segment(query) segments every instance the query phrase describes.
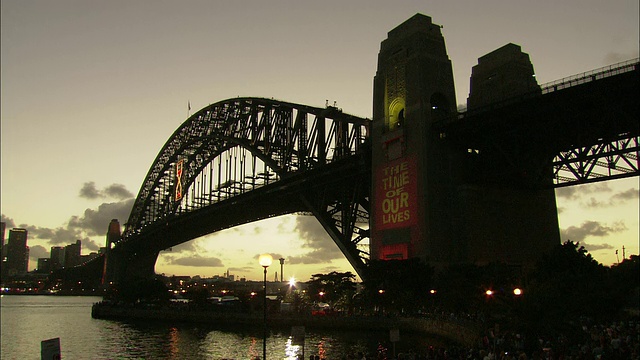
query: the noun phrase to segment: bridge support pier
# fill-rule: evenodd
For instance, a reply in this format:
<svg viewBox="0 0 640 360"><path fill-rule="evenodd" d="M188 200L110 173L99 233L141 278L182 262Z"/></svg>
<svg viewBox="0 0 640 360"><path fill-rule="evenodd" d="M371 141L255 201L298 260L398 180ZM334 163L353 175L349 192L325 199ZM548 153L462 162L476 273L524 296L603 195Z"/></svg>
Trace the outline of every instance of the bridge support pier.
<svg viewBox="0 0 640 360"><path fill-rule="evenodd" d="M117 286L119 284L132 283L137 280L148 280L153 279L155 272L155 265L159 252L155 251L144 251L134 252L115 248L111 251L107 268L107 274L106 278L109 283Z"/></svg>

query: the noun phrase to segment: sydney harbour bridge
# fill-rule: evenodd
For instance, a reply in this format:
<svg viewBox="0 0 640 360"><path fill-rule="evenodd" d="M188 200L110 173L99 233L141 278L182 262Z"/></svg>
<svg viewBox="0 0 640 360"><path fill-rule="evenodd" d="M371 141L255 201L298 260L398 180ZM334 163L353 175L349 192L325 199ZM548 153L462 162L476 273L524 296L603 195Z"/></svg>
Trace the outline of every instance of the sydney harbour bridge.
<svg viewBox="0 0 640 360"><path fill-rule="evenodd" d="M374 120L350 115L333 106L320 108L263 98L235 98L217 102L194 113L169 138L148 171L122 233L115 229L108 234L110 244L107 253L75 270L108 281L126 281L131 278L152 276L159 251L214 232L266 218L295 213L315 216L361 278L366 277L367 262L383 257L373 252L372 230L377 217L372 215L377 201L372 200L376 186L375 149L379 140L371 136L377 121L383 121L374 109ZM463 168L454 180L465 185L552 192L554 188L629 177L640 175L640 112L638 102L640 76L639 61L635 59L566 78L480 104L462 112L450 109L441 115L432 115L443 108L436 95L424 106L433 112L422 142L438 142L437 148L449 154L463 154ZM409 103L396 114L398 126L410 119L412 109ZM385 150L390 143L394 130L382 135ZM401 196L397 205L409 200Z"/></svg>

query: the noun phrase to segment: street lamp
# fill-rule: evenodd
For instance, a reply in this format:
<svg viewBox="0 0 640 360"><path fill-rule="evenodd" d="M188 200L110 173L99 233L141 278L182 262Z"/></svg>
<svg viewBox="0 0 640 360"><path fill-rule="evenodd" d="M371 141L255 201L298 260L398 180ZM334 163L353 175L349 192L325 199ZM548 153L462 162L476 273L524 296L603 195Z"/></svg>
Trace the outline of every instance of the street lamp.
<svg viewBox="0 0 640 360"><path fill-rule="evenodd" d="M260 265L264 268L264 286L263 309L263 324L264 328L263 335L263 360L266 360L266 349L267 327L267 268L271 265L272 261L272 256L269 254L260 255L259 260Z"/></svg>

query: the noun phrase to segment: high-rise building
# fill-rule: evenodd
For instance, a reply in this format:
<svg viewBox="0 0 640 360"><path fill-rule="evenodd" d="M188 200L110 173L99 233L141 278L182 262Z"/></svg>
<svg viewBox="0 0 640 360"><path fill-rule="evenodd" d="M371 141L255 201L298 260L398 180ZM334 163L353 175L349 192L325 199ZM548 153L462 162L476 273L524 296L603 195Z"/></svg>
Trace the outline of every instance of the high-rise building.
<svg viewBox="0 0 640 360"><path fill-rule="evenodd" d="M0 222L0 233L1 237L0 250L0 279L4 279L6 275L5 273L6 269L5 263L6 259L5 233L6 227L6 223L4 222Z"/></svg>
<svg viewBox="0 0 640 360"><path fill-rule="evenodd" d="M64 257L65 257L64 264L65 268L76 266L81 263L81 240L77 240L75 244L72 244L65 246Z"/></svg>
<svg viewBox="0 0 640 360"><path fill-rule="evenodd" d="M38 273L49 273L51 269L50 266L51 262L51 258L38 258L37 267L37 269L36 269Z"/></svg>
<svg viewBox="0 0 640 360"><path fill-rule="evenodd" d="M51 270L55 270L63 268L65 263L65 248L60 246L54 246L56 247L51 247L50 260L51 258L50 265Z"/></svg>
<svg viewBox="0 0 640 360"><path fill-rule="evenodd" d="M27 245L28 230L21 228L15 228L9 231L9 236L7 246L7 258L5 263L6 269L6 275L11 276L26 274L28 271L28 261L29 249Z"/></svg>
<svg viewBox="0 0 640 360"><path fill-rule="evenodd" d="M0 242L0 261L4 260L5 255L6 257L5 239L6 223L4 222L0 222Z"/></svg>

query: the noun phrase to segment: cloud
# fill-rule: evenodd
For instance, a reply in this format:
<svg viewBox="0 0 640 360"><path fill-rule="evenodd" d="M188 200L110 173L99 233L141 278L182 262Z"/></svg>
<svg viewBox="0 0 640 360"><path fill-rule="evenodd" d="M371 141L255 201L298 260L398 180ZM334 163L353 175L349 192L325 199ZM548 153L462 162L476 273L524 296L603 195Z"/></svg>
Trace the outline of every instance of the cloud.
<svg viewBox="0 0 640 360"><path fill-rule="evenodd" d="M113 184L109 185L102 190L96 188L95 182L92 181L84 183L82 188L80 189L79 196L82 198L91 199L106 198L110 198L119 200L123 200L128 199L135 196L121 184Z"/></svg>
<svg viewBox="0 0 640 360"><path fill-rule="evenodd" d="M632 188L616 193L609 198L608 201L602 201L592 198L585 202L584 205L591 208L603 208L617 206L636 199L639 197L639 190Z"/></svg>
<svg viewBox="0 0 640 360"><path fill-rule="evenodd" d="M640 190L635 188L630 188L630 189L623 191L620 192L612 196L611 199L613 202L618 203L626 202L632 200L634 200L640 198Z"/></svg>
<svg viewBox="0 0 640 360"><path fill-rule="evenodd" d="M97 190L95 186L95 182L86 182L80 190L79 195L81 198L94 199L101 197L99 190Z"/></svg>
<svg viewBox="0 0 640 360"><path fill-rule="evenodd" d="M91 209L86 209L83 216L72 216L68 223L68 227L72 229L79 229L85 232L90 236L102 235L106 234L108 225L112 219L127 219L131 211L134 201L133 197L126 200L114 203L104 203L100 205L97 210Z"/></svg>
<svg viewBox="0 0 640 360"><path fill-rule="evenodd" d="M174 265L194 267L225 267L221 259L214 257L204 257L197 255L180 257L172 256L165 256L164 258L168 265Z"/></svg>
<svg viewBox="0 0 640 360"><path fill-rule="evenodd" d="M11 218L6 217L5 214L1 214L1 222L7 223L6 224L6 229L11 229L16 227L15 224L14 220Z"/></svg>
<svg viewBox="0 0 640 360"><path fill-rule="evenodd" d="M44 247L40 245L29 246L29 258L34 260L38 260L40 258L49 258L49 251Z"/></svg>
<svg viewBox="0 0 640 360"><path fill-rule="evenodd" d="M104 189L103 192L107 197L109 197L117 199L122 200L134 197L134 194L127 190L124 185L120 184L111 184Z"/></svg>
<svg viewBox="0 0 640 360"><path fill-rule="evenodd" d="M314 216L297 216L294 231L298 233L303 242L302 247L310 249L311 251L301 256L293 256L288 259L291 264L311 264L330 263L331 260L345 258L340 250Z"/></svg>
<svg viewBox="0 0 640 360"><path fill-rule="evenodd" d="M561 229L561 238L565 241L583 242L588 237L603 237L626 230L628 228L621 222L617 222L610 226L594 221L586 221L578 227L574 226L571 226L565 229Z"/></svg>
<svg viewBox="0 0 640 360"><path fill-rule="evenodd" d="M77 239L85 242L89 240L79 229L74 229L58 227L54 229L50 228L37 227L32 225L22 224L21 227L25 228L28 232L28 236L31 237L43 240L47 240L52 245L67 244L74 243Z"/></svg>
<svg viewBox="0 0 640 360"><path fill-rule="evenodd" d="M570 186L558 188L555 191L556 197L561 198L568 200L577 200L585 195L597 193L606 193L611 192L611 189L607 183L602 182L596 184L582 185Z"/></svg>

